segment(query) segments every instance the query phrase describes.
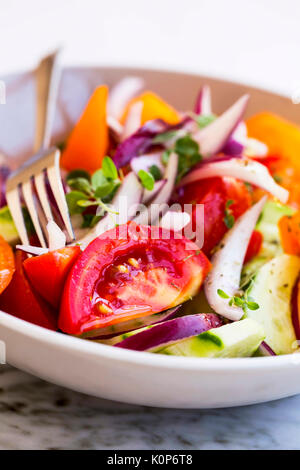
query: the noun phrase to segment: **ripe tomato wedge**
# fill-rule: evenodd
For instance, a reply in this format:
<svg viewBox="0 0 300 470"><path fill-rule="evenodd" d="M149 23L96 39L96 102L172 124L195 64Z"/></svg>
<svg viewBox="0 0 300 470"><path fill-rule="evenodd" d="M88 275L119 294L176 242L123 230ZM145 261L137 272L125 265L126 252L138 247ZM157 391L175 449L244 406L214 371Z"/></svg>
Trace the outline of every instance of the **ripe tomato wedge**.
<svg viewBox="0 0 300 470"><path fill-rule="evenodd" d="M155 239L151 234L151 227L143 226L131 222L126 225L122 225L105 233L93 241L80 256L71 270L66 283L62 299L59 320L59 328L66 333L77 335L95 336L103 327L147 315L157 313L180 304L196 294L210 268L210 262L194 243L186 239L175 239L174 232L155 227Z"/></svg>
<svg viewBox="0 0 300 470"><path fill-rule="evenodd" d="M31 284L43 298L56 308L58 307L61 297L65 281L70 270L81 250L79 246L70 246L44 254L39 256L28 258L24 261L24 268Z"/></svg>
<svg viewBox="0 0 300 470"><path fill-rule="evenodd" d="M15 269L15 265L13 252L10 246L4 239L1 235L0 238L0 295L9 284L12 278Z"/></svg>
<svg viewBox="0 0 300 470"><path fill-rule="evenodd" d="M39 295L30 285L23 268L23 262L26 256L22 251L17 251L15 257L15 272L10 283L3 293L0 296L0 309L19 318L40 326L53 330L57 330L57 319L54 311Z"/></svg>
<svg viewBox="0 0 300 470"><path fill-rule="evenodd" d="M263 236L261 232L254 230L252 233L251 238L250 238L246 254L245 253L244 263L248 262L258 254L261 248L263 240Z"/></svg>
<svg viewBox="0 0 300 470"><path fill-rule="evenodd" d="M230 200L230 204L227 209L228 213L236 219L244 213L251 205L251 196L245 184L233 178L223 177L216 177L189 184L182 188L178 202L183 206L185 204L195 204L192 215L193 223L196 224L196 204L204 204L204 243L202 250L206 255L210 255L212 250L221 240L229 228L225 225L226 205Z"/></svg>

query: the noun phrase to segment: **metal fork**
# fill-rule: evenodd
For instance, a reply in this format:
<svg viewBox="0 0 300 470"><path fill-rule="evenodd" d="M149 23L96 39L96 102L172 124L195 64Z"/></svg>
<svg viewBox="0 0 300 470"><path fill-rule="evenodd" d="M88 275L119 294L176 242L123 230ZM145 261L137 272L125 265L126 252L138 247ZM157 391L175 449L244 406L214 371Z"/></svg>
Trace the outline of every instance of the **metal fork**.
<svg viewBox="0 0 300 470"><path fill-rule="evenodd" d="M37 87L36 128L34 148L34 156L10 176L6 183L6 195L7 203L22 243L28 245L29 239L24 220L22 208L22 198L28 210L41 246L46 247L45 235L42 227L45 227L45 222L53 220L53 216L46 187L46 175L49 183L70 241L75 240L60 174L60 152L56 147L49 148L52 126L55 110L58 87L60 75L57 65L57 51L42 60L36 70L36 79Z"/></svg>

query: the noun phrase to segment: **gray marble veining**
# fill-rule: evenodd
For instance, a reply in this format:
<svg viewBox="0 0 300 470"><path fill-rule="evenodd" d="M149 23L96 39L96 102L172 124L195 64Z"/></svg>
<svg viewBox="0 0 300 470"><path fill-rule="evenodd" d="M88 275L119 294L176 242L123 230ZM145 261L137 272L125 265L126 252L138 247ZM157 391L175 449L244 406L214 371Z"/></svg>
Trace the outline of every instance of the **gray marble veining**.
<svg viewBox="0 0 300 470"><path fill-rule="evenodd" d="M159 409L115 403L83 395L45 382L8 366L0 366L0 449L161 449L300 449L300 396L259 405L227 409L209 410L177 410Z"/></svg>

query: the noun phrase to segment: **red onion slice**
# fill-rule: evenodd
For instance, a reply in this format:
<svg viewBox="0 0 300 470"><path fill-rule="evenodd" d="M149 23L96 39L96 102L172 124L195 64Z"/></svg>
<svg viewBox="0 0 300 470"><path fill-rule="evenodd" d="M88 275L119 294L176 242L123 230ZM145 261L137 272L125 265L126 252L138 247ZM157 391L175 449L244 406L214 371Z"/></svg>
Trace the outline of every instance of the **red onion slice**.
<svg viewBox="0 0 300 470"><path fill-rule="evenodd" d="M229 138L225 145L222 149L222 153L232 156L241 156L244 150L245 146L245 142L247 138L247 131L246 127L244 127L243 123L239 123L232 135ZM246 135L243 134L246 129Z"/></svg>
<svg viewBox="0 0 300 470"><path fill-rule="evenodd" d="M276 354L270 346L264 341L260 344L259 348L260 354L264 356L276 356Z"/></svg>
<svg viewBox="0 0 300 470"><path fill-rule="evenodd" d="M257 140L253 138L249 138L247 134L247 127L244 121L241 121L238 125L232 135L228 140L222 150L223 153L234 156L239 156L243 153L246 157L265 157L268 152L268 147L264 143Z"/></svg>
<svg viewBox="0 0 300 470"><path fill-rule="evenodd" d="M127 77L121 80L110 90L107 108L107 114L118 120L120 119L125 108L129 101L140 93L144 87L144 81L140 77Z"/></svg>
<svg viewBox="0 0 300 470"><path fill-rule="evenodd" d="M45 254L49 252L49 249L45 248L28 245L16 245L16 249L22 250L28 254L37 255L37 256Z"/></svg>
<svg viewBox="0 0 300 470"><path fill-rule="evenodd" d="M193 137L199 144L201 153L204 158L208 158L221 151L224 146L242 118L246 108L249 99L249 95L244 95L219 117L203 129L194 133Z"/></svg>
<svg viewBox="0 0 300 470"><path fill-rule="evenodd" d="M49 250L52 251L59 249L64 248L66 244L66 236L64 233L56 223L52 220L50 220L47 224L46 228L48 233L48 238Z"/></svg>
<svg viewBox="0 0 300 470"><path fill-rule="evenodd" d="M250 238L262 209L267 199L266 195L258 202L244 213L235 223L232 229L228 231L211 260L212 264L212 268L207 277L204 283L204 289L207 300L211 308L217 313L231 320L240 320L244 313L241 307L228 305L229 299L225 299L218 295L218 290L222 291L230 297L235 296L239 289L241 272L245 255L246 253Z"/></svg>
<svg viewBox="0 0 300 470"><path fill-rule="evenodd" d="M45 248L28 245L18 245L15 247L29 254L37 255L41 255L47 253L51 251L57 250L65 247L66 243L66 235L54 221L55 220L49 220L46 227L48 234L48 240L49 248Z"/></svg>
<svg viewBox="0 0 300 470"><path fill-rule="evenodd" d="M114 139L118 142L120 142L124 131L124 127L120 124L118 120L117 120L112 116L107 116L107 124L112 135Z"/></svg>
<svg viewBox="0 0 300 470"><path fill-rule="evenodd" d="M239 142L231 138L227 141L227 142L222 150L225 154L232 157L232 158L237 157L241 157L244 151L244 146Z"/></svg>
<svg viewBox="0 0 300 470"><path fill-rule="evenodd" d="M211 115L212 113L211 98L211 91L209 86L208 85L204 85L201 89L196 100L196 102L194 108L194 112L199 115Z"/></svg>
<svg viewBox="0 0 300 470"><path fill-rule="evenodd" d="M143 204L147 204L153 200L158 194L161 190L164 185L165 185L167 181L168 180L164 179L156 182L155 181L154 188L151 190L149 190L145 189L143 195L142 202Z"/></svg>
<svg viewBox="0 0 300 470"><path fill-rule="evenodd" d="M256 139L252 138L247 138L245 144L245 150L244 152L246 156L251 157L266 157L268 153L268 148L266 144Z"/></svg>
<svg viewBox="0 0 300 470"><path fill-rule="evenodd" d="M292 315L292 321L295 333L297 340L299 340L300 338L300 313L299 309L300 301L300 289L299 291L300 285L300 279L297 279L292 291L291 303Z"/></svg>
<svg viewBox="0 0 300 470"><path fill-rule="evenodd" d="M172 131L178 131L183 128L187 131L187 126L194 121L189 117L185 117L182 121L175 125L171 125L160 119L157 119L149 121L128 138L121 142L116 149L113 159L117 167L120 168L125 166L130 162L132 158L145 154L158 144L154 142L154 138L161 134Z"/></svg>
<svg viewBox="0 0 300 470"><path fill-rule="evenodd" d="M161 161L161 152L157 152L155 153L151 153L137 157L135 157L131 160L130 165L133 171L137 174L141 170L149 171L150 167L154 165L158 167L163 175L165 168Z"/></svg>
<svg viewBox="0 0 300 470"><path fill-rule="evenodd" d="M143 109L143 103L142 101L138 101L132 105L129 110L124 126L123 133L121 139L123 141L128 138L135 133L136 133L141 126L142 113Z"/></svg>
<svg viewBox="0 0 300 470"><path fill-rule="evenodd" d="M190 223L191 219L190 215L186 212L167 211L161 219L160 224L159 224L162 228L173 231L180 231L186 226Z"/></svg>
<svg viewBox="0 0 300 470"><path fill-rule="evenodd" d="M218 176L227 176L236 178L253 184L267 191L278 199L283 203L287 203L289 196L289 192L284 188L276 183L265 166L253 160L244 158L242 159L230 158L232 159L205 163L204 163L181 180L179 187L201 179L210 178Z"/></svg>
<svg viewBox="0 0 300 470"><path fill-rule="evenodd" d="M0 208L4 207L6 204L6 197L5 193L6 185L6 181L11 172L10 168L5 165L1 165L0 168Z"/></svg>
<svg viewBox="0 0 300 470"><path fill-rule="evenodd" d="M166 183L164 185L161 190L153 200L150 207L142 212L137 216L133 219L137 224L146 225L152 224L156 222L160 216L164 215L164 214L168 209L167 204L170 198L174 188L177 174L178 162L178 156L176 153L172 152L169 157L169 160L166 169L164 177L166 179Z"/></svg>
<svg viewBox="0 0 300 470"><path fill-rule="evenodd" d="M115 347L123 348L138 351L142 351L157 352L168 345L172 344L190 337L198 335L212 328L218 327L222 325L222 322L218 316L214 314L202 314L197 314L178 318L161 323L148 329L135 334L125 339L119 343L115 344Z"/></svg>

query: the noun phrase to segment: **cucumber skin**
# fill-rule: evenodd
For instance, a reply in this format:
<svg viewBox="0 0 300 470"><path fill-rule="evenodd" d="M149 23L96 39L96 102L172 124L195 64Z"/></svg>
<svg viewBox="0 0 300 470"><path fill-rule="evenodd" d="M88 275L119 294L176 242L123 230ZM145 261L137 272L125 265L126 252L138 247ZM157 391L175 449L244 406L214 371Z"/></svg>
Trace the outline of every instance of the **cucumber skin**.
<svg viewBox="0 0 300 470"><path fill-rule="evenodd" d="M250 319L245 319L216 328L210 330L167 347L159 351L160 354L194 357L218 358L241 357L249 357L253 355L265 337L264 330L260 324Z"/></svg>
<svg viewBox="0 0 300 470"><path fill-rule="evenodd" d="M263 325L266 335L266 341L277 355L293 353L297 350L296 343L296 337L292 322L291 303L292 290L300 271L300 259L296 256L283 254L266 263L256 274L252 286L248 289L248 294L260 306L258 310L246 310L246 317L258 321Z"/></svg>
<svg viewBox="0 0 300 470"><path fill-rule="evenodd" d="M4 207L0 209L0 234L8 243L15 244L18 240L18 233L15 226L13 221L9 210L7 206L4 206Z"/></svg>
<svg viewBox="0 0 300 470"><path fill-rule="evenodd" d="M8 206L5 206L0 209L0 234L6 241L12 245L15 245L19 240L19 236L14 223ZM34 229L27 209L23 207L22 210L26 229L29 235L34 234Z"/></svg>

